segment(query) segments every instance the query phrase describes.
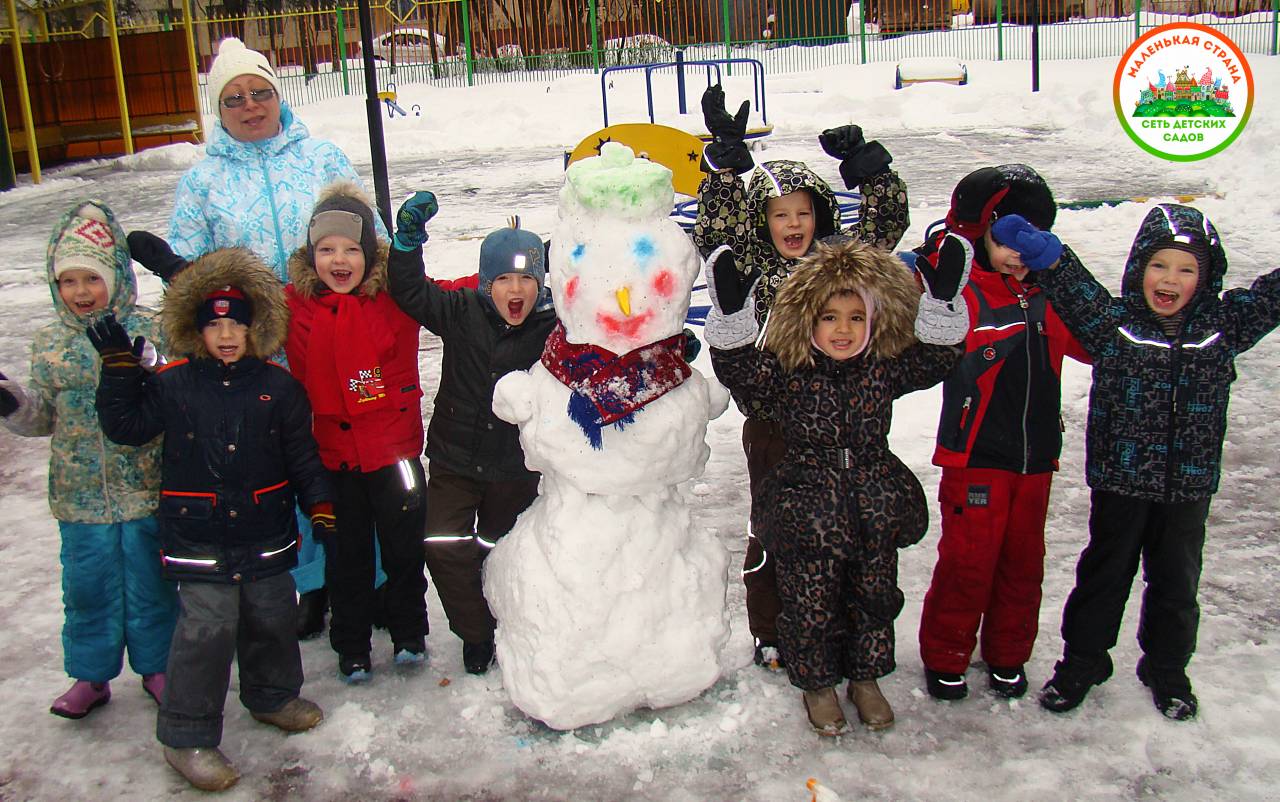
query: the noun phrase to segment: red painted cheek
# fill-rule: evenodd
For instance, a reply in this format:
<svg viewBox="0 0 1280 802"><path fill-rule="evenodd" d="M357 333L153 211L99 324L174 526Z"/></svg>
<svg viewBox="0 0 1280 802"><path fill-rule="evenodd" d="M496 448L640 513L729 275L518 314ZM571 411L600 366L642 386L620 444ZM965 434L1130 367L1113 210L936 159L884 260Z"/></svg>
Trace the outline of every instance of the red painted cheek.
<svg viewBox="0 0 1280 802"><path fill-rule="evenodd" d="M673 294L675 287L675 279L671 272L667 270L662 270L655 275L652 282L652 286L657 293L664 298L669 297Z"/></svg>
<svg viewBox="0 0 1280 802"><path fill-rule="evenodd" d="M565 286L565 299L567 303L571 304L575 299L578 288L579 278L575 276L568 281Z"/></svg>

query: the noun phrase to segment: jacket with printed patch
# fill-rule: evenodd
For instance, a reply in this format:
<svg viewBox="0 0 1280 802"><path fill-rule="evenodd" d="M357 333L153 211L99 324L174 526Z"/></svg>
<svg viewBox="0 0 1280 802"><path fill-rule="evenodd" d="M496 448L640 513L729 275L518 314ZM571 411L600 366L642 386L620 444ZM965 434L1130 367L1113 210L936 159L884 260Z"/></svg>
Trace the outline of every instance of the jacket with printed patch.
<svg viewBox="0 0 1280 802"><path fill-rule="evenodd" d="M314 138L283 100L281 104L281 132L267 141L248 143L233 139L221 124L214 125L206 150L206 157L190 168L178 182L167 239L175 253L190 260L220 248L243 247L251 250L273 269L280 282L287 281L287 257L306 242L309 219L322 188L341 178L359 182L359 176L342 150L329 141ZM387 235L381 219L375 214L375 226L381 238Z"/></svg>
<svg viewBox="0 0 1280 802"><path fill-rule="evenodd" d="M975 260L963 292L971 326L964 343L965 353L944 381L942 406L933 461L938 466L984 468L1031 474L1057 470L1061 446L1061 365L1065 355L1086 363L1088 356L1057 315L1032 271L1022 280L984 267ZM944 231L917 250L935 263Z"/></svg>
<svg viewBox="0 0 1280 802"><path fill-rule="evenodd" d="M45 269L56 313L55 321L37 330L32 341L30 378L25 390L29 407L4 421L14 433L27 436L52 436L48 484L50 509L55 518L64 522L103 524L134 520L155 514L160 482L159 441L120 445L105 438L94 405L101 361L85 334L89 320L74 314L61 299L53 271L53 252L81 204L63 215L49 242ZM115 241L114 289L107 308L133 337L143 336L162 353L166 350L154 312L136 305L137 288L124 233L110 210L101 202L89 201L105 213ZM90 319L96 319L105 313L95 313Z"/></svg>
<svg viewBox="0 0 1280 802"><path fill-rule="evenodd" d="M307 510L332 498L327 472L320 461L311 431L311 412L304 389L284 368L264 360L280 348L286 334L288 312L280 285L268 267L245 249L226 249L200 258L175 278L166 295L161 322L176 352L190 355L155 374L103 372L97 395L97 407L106 435L116 442L136 444L164 434L160 512L165 576L177 580L240 583L268 577L292 568L297 562L295 503ZM197 308L211 291L227 285L238 287L249 299L253 313L246 356L229 365L208 356L194 322Z"/></svg>
<svg viewBox="0 0 1280 802"><path fill-rule="evenodd" d="M1047 271L1041 282L1059 314L1094 361L1087 430L1086 473L1090 488L1165 503L1200 501L1213 495L1218 487L1231 384L1237 376L1233 360L1280 324L1280 269L1258 277L1250 287L1221 291L1228 261L1216 230L1198 209L1164 203L1152 209L1141 224L1125 265L1120 298L1113 297L1085 268L1068 248L1057 270ZM1176 337L1168 337L1142 294L1143 258L1152 245L1172 235L1208 246L1209 267L1188 307Z"/></svg>

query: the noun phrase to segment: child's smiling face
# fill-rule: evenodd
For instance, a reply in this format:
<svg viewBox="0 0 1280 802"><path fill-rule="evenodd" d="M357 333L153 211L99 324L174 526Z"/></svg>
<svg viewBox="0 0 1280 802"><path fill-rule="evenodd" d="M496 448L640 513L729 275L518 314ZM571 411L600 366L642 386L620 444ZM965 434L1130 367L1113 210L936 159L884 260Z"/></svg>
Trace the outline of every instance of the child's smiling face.
<svg viewBox="0 0 1280 802"><path fill-rule="evenodd" d="M81 317L106 307L109 301L106 284L100 275L90 270L78 269L71 269L64 272L57 280L59 296L70 310Z"/></svg>
<svg viewBox="0 0 1280 802"><path fill-rule="evenodd" d="M788 259L797 259L803 257L808 251L813 240L815 231L815 221L813 199L808 191L800 190L774 198L769 198L766 205L766 218L771 240L774 246L782 256Z"/></svg>
<svg viewBox="0 0 1280 802"><path fill-rule="evenodd" d="M818 348L831 358L840 361L849 359L860 353L868 335L866 303L858 293L839 293L829 298L819 313L814 329L813 339Z"/></svg>
<svg viewBox="0 0 1280 802"><path fill-rule="evenodd" d="M210 321L202 330L201 334L207 351L211 357L228 364L233 363L244 357L247 352L248 326L231 318L223 317Z"/></svg>
<svg viewBox="0 0 1280 802"><path fill-rule="evenodd" d="M349 294L358 287L364 276L366 268L364 253L360 243L348 237L336 233L324 237L314 245L315 266L317 274L321 280L331 291L341 294Z"/></svg>
<svg viewBox="0 0 1280 802"><path fill-rule="evenodd" d="M996 241L989 228L983 235L983 239L991 269L999 273L1011 276L1021 281L1027 276L1029 269L1022 264L1019 252Z"/></svg>
<svg viewBox="0 0 1280 802"><path fill-rule="evenodd" d="M1168 317L1176 314L1186 307L1194 296L1199 280L1199 264L1194 254L1176 248L1164 248L1155 252L1148 261L1143 273L1143 293L1147 304L1157 315Z"/></svg>

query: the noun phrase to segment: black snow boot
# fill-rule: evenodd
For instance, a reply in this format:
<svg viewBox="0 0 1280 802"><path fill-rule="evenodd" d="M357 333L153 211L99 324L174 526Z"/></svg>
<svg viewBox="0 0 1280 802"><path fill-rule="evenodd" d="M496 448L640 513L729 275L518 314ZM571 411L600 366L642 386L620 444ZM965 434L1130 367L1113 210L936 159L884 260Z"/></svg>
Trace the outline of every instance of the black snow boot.
<svg viewBox="0 0 1280 802"><path fill-rule="evenodd" d="M1008 667L988 666L989 686L994 693L1005 698L1014 699L1024 696L1028 688L1028 683L1023 666Z"/></svg>
<svg viewBox="0 0 1280 802"><path fill-rule="evenodd" d="M968 689L964 673L941 672L926 668L925 672L927 691L933 698L946 701L954 701L966 698L968 694Z"/></svg>
<svg viewBox="0 0 1280 802"><path fill-rule="evenodd" d="M322 634L325 628L325 618L328 607L327 593L323 587L315 590L304 593L299 596L298 603L296 632L299 640L306 640L314 638Z"/></svg>
<svg viewBox="0 0 1280 802"><path fill-rule="evenodd" d="M1042 689L1039 696L1040 705L1047 710L1060 713L1072 710L1080 704L1093 686L1102 684L1112 675L1113 665L1108 653L1097 655L1086 655L1069 652L1055 664L1055 673Z"/></svg>
<svg viewBox="0 0 1280 802"><path fill-rule="evenodd" d="M1156 707L1164 716L1173 720L1182 721L1194 719L1198 712L1198 700L1192 691L1190 682L1183 669L1163 670L1157 669L1148 665L1145 655L1137 664L1137 675L1141 682L1151 690L1153 701Z"/></svg>
<svg viewBox="0 0 1280 802"><path fill-rule="evenodd" d="M464 642L463 647L463 659L465 670L469 673L477 675L484 675L495 660L495 643L491 641L474 643Z"/></svg>

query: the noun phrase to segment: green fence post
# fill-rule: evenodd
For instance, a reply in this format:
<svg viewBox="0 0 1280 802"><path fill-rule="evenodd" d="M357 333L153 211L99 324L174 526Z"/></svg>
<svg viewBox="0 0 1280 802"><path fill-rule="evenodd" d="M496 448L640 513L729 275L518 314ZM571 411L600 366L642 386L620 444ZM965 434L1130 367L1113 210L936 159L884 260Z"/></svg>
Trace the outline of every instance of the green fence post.
<svg viewBox="0 0 1280 802"><path fill-rule="evenodd" d="M161 12L160 17L162 30L165 32L169 32L172 30L171 21L167 13Z"/></svg>
<svg viewBox="0 0 1280 802"><path fill-rule="evenodd" d="M589 21L591 37L591 49L593 73L599 73L600 69L600 60L599 37L597 7L597 0L589 0L588 4L589 8Z"/></svg>
<svg viewBox="0 0 1280 802"><path fill-rule="evenodd" d="M723 58L728 59L732 57L731 44L731 7L730 0L722 0L721 4L722 16L722 31L725 50ZM726 68L731 75L731 71L732 65L727 63Z"/></svg>
<svg viewBox="0 0 1280 802"><path fill-rule="evenodd" d="M1141 0L1134 0L1134 9L1135 27L1134 40L1136 41L1141 35L1141 27L1140 18L1142 5Z"/></svg>
<svg viewBox="0 0 1280 802"><path fill-rule="evenodd" d="M1002 62L1003 58L1003 0L996 0L995 7L997 34L997 60Z"/></svg>
<svg viewBox="0 0 1280 802"><path fill-rule="evenodd" d="M867 63L867 37L865 27L865 15L864 10L866 0L862 0L859 4L859 11L858 30L860 50L860 57L862 65Z"/></svg>
<svg viewBox="0 0 1280 802"><path fill-rule="evenodd" d="M1275 56L1279 53L1278 46L1280 42L1278 38L1278 33L1280 33L1280 0L1273 0L1272 44L1271 49L1271 55Z"/></svg>
<svg viewBox="0 0 1280 802"><path fill-rule="evenodd" d="M345 18L342 6L340 2L336 4L336 23L338 39L338 54L344 96L350 94L348 67L346 53L345 28Z"/></svg>
<svg viewBox="0 0 1280 802"><path fill-rule="evenodd" d="M465 51L466 55L466 73L468 86L474 86L474 79L475 57L470 29L469 14L469 4L468 0L461 0L462 20L462 25Z"/></svg>

